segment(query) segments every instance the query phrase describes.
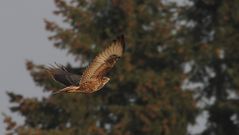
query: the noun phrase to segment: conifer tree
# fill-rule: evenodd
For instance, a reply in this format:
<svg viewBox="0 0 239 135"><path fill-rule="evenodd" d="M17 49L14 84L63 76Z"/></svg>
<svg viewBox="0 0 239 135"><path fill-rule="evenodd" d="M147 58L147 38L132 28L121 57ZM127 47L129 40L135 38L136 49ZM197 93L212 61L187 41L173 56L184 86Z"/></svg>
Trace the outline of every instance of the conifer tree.
<svg viewBox="0 0 239 135"><path fill-rule="evenodd" d="M51 95L40 100L32 98L25 98L24 96L9 92L10 102L15 103L11 108L11 112L18 112L25 118L24 125L15 125L13 120L7 116L5 121L8 125L9 133L25 134L54 135L64 135L68 134L83 135L166 135L186 135L188 124L193 123L197 113L196 103L193 97L193 92L188 90L183 90L182 86L187 75L181 65L189 60L189 55L185 55L185 47L179 44L178 36L176 36L179 31L177 27L177 14L182 8L177 8L175 4L167 3L157 0L146 1L140 0L131 1L115 0L71 0L70 4L62 0L54 0L57 7L54 15L61 15L68 27L61 27L57 23L46 20L46 29L53 34L48 38L53 41L56 48L66 50L75 57L80 67L72 67L70 64L65 67L69 70L81 74L85 67L99 51L107 45L106 43L118 35L124 33L127 41L126 50L124 56L117 64L110 74L111 80L103 89L90 95L80 94L65 94ZM49 78L44 69L44 65L37 65L30 61L25 64L37 86L42 87L44 91L56 90L62 87Z"/></svg>
<svg viewBox="0 0 239 135"><path fill-rule="evenodd" d="M204 135L239 135L239 126L238 122L239 106L238 94L239 90L239 53L239 47L238 43L239 35L239 0L229 0L231 1L223 0L191 0L191 6L187 7L185 11L181 14L181 18L186 21L184 33L181 33L181 38L185 39L184 43L190 51L189 60L193 69L187 74L191 74L188 79L190 83L199 83L203 85L197 90L198 100L201 105L200 110L208 112L208 116L206 129L201 133Z"/></svg>

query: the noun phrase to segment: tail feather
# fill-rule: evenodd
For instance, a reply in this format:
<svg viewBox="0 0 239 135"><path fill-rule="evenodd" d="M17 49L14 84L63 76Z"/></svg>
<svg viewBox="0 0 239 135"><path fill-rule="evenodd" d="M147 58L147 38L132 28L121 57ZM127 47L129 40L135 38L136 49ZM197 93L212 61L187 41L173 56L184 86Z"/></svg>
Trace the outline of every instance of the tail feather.
<svg viewBox="0 0 239 135"><path fill-rule="evenodd" d="M62 89L61 89L52 93L53 95L65 92L69 91L69 88L67 87Z"/></svg>
<svg viewBox="0 0 239 135"><path fill-rule="evenodd" d="M77 91L79 87L80 86L68 86L70 87L66 87L57 91L52 93L53 95L65 92L67 93L72 92L77 92Z"/></svg>

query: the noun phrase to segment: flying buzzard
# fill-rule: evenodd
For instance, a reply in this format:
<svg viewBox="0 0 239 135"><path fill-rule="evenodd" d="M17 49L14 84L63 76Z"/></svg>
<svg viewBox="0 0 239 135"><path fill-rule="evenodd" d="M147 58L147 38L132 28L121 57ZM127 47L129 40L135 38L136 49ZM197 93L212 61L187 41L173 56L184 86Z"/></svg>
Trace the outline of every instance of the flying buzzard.
<svg viewBox="0 0 239 135"><path fill-rule="evenodd" d="M54 93L68 92L71 93L81 92L84 93L91 93L99 90L111 79L105 76L111 69L112 69L116 62L123 54L125 46L125 42L124 37L125 36L121 35L111 42L111 43L106 49L96 56L90 64L83 73L82 76L68 72L63 66L57 65L57 67L52 67L47 69L48 73L49 72L53 79L62 84L66 86L66 87Z"/></svg>

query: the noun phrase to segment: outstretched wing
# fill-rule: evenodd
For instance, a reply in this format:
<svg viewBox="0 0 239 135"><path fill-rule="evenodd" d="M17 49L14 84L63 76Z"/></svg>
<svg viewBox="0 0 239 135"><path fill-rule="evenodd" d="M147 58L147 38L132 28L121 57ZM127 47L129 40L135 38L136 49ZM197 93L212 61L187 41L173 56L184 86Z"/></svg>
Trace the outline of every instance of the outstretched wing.
<svg viewBox="0 0 239 135"><path fill-rule="evenodd" d="M46 69L47 71L51 76L54 80L66 86L74 85L78 85L80 80L80 75L74 74L67 71L65 67L60 65L55 65L57 66L52 66Z"/></svg>
<svg viewBox="0 0 239 135"><path fill-rule="evenodd" d="M96 77L101 77L105 75L115 64L119 57L120 58L122 55L125 47L125 43L124 36L122 35L118 37L104 50L104 51L97 55L87 69L84 71L80 81L80 83L83 83L87 81L91 78Z"/></svg>

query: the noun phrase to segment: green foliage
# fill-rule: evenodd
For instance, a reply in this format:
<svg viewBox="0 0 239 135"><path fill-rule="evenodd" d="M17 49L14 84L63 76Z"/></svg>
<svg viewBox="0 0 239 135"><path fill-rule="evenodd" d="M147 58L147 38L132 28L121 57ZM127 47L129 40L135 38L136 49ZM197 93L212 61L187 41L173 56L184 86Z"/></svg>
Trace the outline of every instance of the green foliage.
<svg viewBox="0 0 239 135"><path fill-rule="evenodd" d="M81 63L82 67L73 67L67 64L67 69L81 74L84 68L100 50L106 47L108 42L116 36L123 33L127 40L126 51L123 58L118 62L110 74L111 80L101 91L89 95L81 94L66 94L52 95L39 101L35 99L27 98L9 92L10 102L15 103L11 110L20 113L25 119L24 125L16 125L7 115L5 121L8 126L9 133L28 134L69 134L92 135L163 135L187 135L187 126L194 123L199 111L207 111L209 115L206 129L201 134L206 135L217 134L215 135L239 134L238 128L239 112L238 96L239 78L239 54L238 40L239 36L239 2L235 0L191 0L192 5L179 7L172 3L167 3L157 0L146 1L140 0L131 1L115 0L72 0L69 4L63 0L55 0L57 10L53 13L63 16L64 21L69 27L62 27L51 21L45 20L47 30L53 34L48 38L53 41L56 48L66 50L76 58L76 62ZM37 85L48 91L57 89L61 87L49 78L42 65L37 65L28 61L27 67ZM199 83L203 86L198 88L188 87L182 89L186 79L190 83ZM215 99L211 103L206 102L203 106L197 106L197 103L202 103L205 99ZM184 64L189 64L191 69L187 72L184 71Z"/></svg>
<svg viewBox="0 0 239 135"><path fill-rule="evenodd" d="M233 0L228 1L224 0L192 0L193 5L185 11L183 15L187 22L191 22L194 26L188 29L185 36L190 39L186 42L191 45L191 50L193 50L193 55L190 56L192 61L194 62L193 67L190 73L191 77L191 82L199 82L204 85L201 90L199 99L214 99L214 101L205 105L200 109L208 111L209 115L206 130L201 134L205 135L209 135L213 134L220 135L234 134L235 135L239 134L238 123L239 118L238 115L239 111L238 96L238 84L239 76L238 71L239 67L238 63L239 57L238 53L239 49L238 45L239 33L239 0Z"/></svg>

